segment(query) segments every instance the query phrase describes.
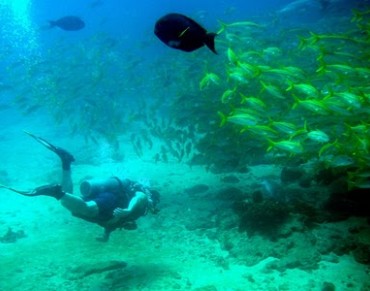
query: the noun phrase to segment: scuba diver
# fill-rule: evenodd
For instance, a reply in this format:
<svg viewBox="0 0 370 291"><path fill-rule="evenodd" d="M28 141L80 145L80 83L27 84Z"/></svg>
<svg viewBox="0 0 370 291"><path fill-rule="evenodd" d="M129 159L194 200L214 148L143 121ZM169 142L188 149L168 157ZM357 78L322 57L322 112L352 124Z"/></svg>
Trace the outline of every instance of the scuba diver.
<svg viewBox="0 0 370 291"><path fill-rule="evenodd" d="M160 200L160 195L158 191L149 188L133 181L126 179L122 180L116 177L112 177L100 180L94 179L85 180L80 185L81 196L74 195L71 173L71 163L75 161L74 156L67 151L50 143L44 139L26 131L24 132L47 148L52 151L61 159L62 165L62 184L58 184L46 185L38 187L30 191L23 191L8 186L0 185L0 188L4 188L28 197L39 196L48 196L53 197L60 201L62 205L70 211L72 215L90 222L96 223L104 228L104 235L96 240L107 242L109 239L110 233L118 228L131 229L136 229L136 225L135 220L149 212L154 213L159 212L156 206Z"/></svg>

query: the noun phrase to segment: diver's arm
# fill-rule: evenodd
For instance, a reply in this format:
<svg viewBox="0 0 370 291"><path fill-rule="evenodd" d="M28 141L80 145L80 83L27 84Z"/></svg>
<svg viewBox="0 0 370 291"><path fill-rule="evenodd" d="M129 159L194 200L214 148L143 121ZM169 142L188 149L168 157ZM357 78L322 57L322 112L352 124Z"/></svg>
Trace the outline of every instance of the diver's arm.
<svg viewBox="0 0 370 291"><path fill-rule="evenodd" d="M124 209L122 208L116 208L113 212L114 217L117 218L121 218L125 217L129 215L138 208L143 207L144 207L147 202L147 197L145 193L141 192L135 192L135 196L133 197L129 203L128 207Z"/></svg>

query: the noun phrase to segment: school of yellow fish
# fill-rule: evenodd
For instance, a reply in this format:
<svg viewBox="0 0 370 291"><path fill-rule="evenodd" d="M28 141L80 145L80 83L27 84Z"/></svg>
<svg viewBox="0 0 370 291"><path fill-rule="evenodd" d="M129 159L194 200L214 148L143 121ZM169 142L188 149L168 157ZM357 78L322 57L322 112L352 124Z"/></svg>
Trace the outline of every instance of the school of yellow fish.
<svg viewBox="0 0 370 291"><path fill-rule="evenodd" d="M218 89L222 110L217 111L221 119L220 126L236 126L240 128L240 134L247 135L257 142L265 144L267 152L291 157L299 155L306 162L315 161L322 167L342 170L348 173L348 188L370 188L370 28L370 10L353 11L353 17L348 22L349 31L321 34L313 31L295 30L288 30L278 36L290 39L292 46L266 46L269 42L254 38L250 31L263 33L264 26L251 22L240 22L229 24L221 23L221 41L226 49L224 71L206 72L199 84L201 90Z"/></svg>

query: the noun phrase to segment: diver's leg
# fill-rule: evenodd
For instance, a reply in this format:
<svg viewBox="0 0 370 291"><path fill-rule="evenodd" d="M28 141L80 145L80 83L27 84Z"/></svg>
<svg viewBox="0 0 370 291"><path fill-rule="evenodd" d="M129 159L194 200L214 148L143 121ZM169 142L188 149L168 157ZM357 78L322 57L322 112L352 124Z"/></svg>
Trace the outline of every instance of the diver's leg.
<svg viewBox="0 0 370 291"><path fill-rule="evenodd" d="M57 147L56 146L53 150L59 157L62 163L62 167L63 171L70 171L71 169L71 163L75 161L75 160L72 154L71 154L67 151L61 148Z"/></svg>
<svg viewBox="0 0 370 291"><path fill-rule="evenodd" d="M29 135L48 149L55 153L60 159L62 163L62 171L63 169L62 178L62 189L64 192L73 193L73 185L71 175L71 163L75 161L73 155L64 149L59 147L52 144L46 140L31 133L25 131L25 133Z"/></svg>
<svg viewBox="0 0 370 291"><path fill-rule="evenodd" d="M82 216L90 218L96 217L99 213L99 207L95 201L84 201L81 197L68 193L63 190L61 185L55 184L57 185L46 185L38 187L33 190L29 191L21 191L13 188L0 185L1 188L4 188L20 194L24 196L32 197L37 196L46 196L53 197L60 201L62 205L66 208L73 214L77 216Z"/></svg>
<svg viewBox="0 0 370 291"><path fill-rule="evenodd" d="M26 131L24 132L29 135L48 149L55 153L60 159L62 163L62 171L63 169L62 178L62 189L64 192L73 193L73 185L71 175L71 163L75 161L73 155L64 149L54 145L44 139Z"/></svg>
<svg viewBox="0 0 370 291"><path fill-rule="evenodd" d="M66 208L73 214L77 216L83 216L87 217L92 218L96 217L99 213L99 209L95 201L85 201L80 197L72 194L66 193L65 194L60 200L62 205Z"/></svg>
<svg viewBox="0 0 370 291"><path fill-rule="evenodd" d="M59 148L57 148L54 152L58 155L61 160L62 164L62 187L63 191L70 193L73 193L73 185L71 171L71 164L74 160L74 158L70 153L63 149Z"/></svg>
<svg viewBox="0 0 370 291"><path fill-rule="evenodd" d="M73 193L73 184L71 174L71 170L64 170L63 168L62 173L62 187L63 191L69 193Z"/></svg>
<svg viewBox="0 0 370 291"><path fill-rule="evenodd" d="M59 147L54 146L52 147L47 147L50 149L57 154L57 155L60 159L62 164L62 183L61 181L62 189L63 191L69 193L73 193L73 186L71 170L71 163L75 160L72 154L71 154L67 151Z"/></svg>

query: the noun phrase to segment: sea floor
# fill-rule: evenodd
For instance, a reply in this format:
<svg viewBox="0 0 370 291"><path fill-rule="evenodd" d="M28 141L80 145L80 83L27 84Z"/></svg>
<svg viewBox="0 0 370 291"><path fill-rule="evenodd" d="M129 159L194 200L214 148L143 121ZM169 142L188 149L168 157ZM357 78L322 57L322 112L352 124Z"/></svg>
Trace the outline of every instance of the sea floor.
<svg viewBox="0 0 370 291"><path fill-rule="evenodd" d="M99 161L99 156L94 155L95 160L89 164L89 147L81 149L75 139L47 131L35 131L40 135L59 142L74 151L77 160L73 168L76 192L80 181L87 176L102 177L119 174L135 180L149 180L152 186L159 190L162 196L160 211L157 215L150 214L138 220L138 228L134 230L119 230L112 233L109 243L101 243L94 239L103 233L100 227L73 217L55 199L48 197L25 197L0 189L0 237L4 237L8 230L20 234L14 242L0 242L0 290L226 290L354 290L363 291L370 290L370 270L368 265L358 263L350 253L337 254L328 250L323 254L310 250L310 246L331 242L327 248L340 243L351 227L367 226L362 232L363 240L370 240L367 222L360 218L353 218L335 223L324 222L308 230L291 231L286 237L273 241L258 234L251 236L238 230L237 220L227 199L218 196L219 190L229 186L243 189L259 182L263 175L278 175L277 169L272 165L254 166L248 174L234 174L240 181L235 184L225 184L224 175L208 172L202 167L176 163L154 163L151 159L139 158L127 147L123 161L119 163L107 159ZM59 165L55 157L22 133L22 127L14 127L10 130L3 130L0 135L2 156L1 183L26 189L57 181L59 177ZM188 189L207 189L194 192ZM226 220L229 226L222 225Z"/></svg>

